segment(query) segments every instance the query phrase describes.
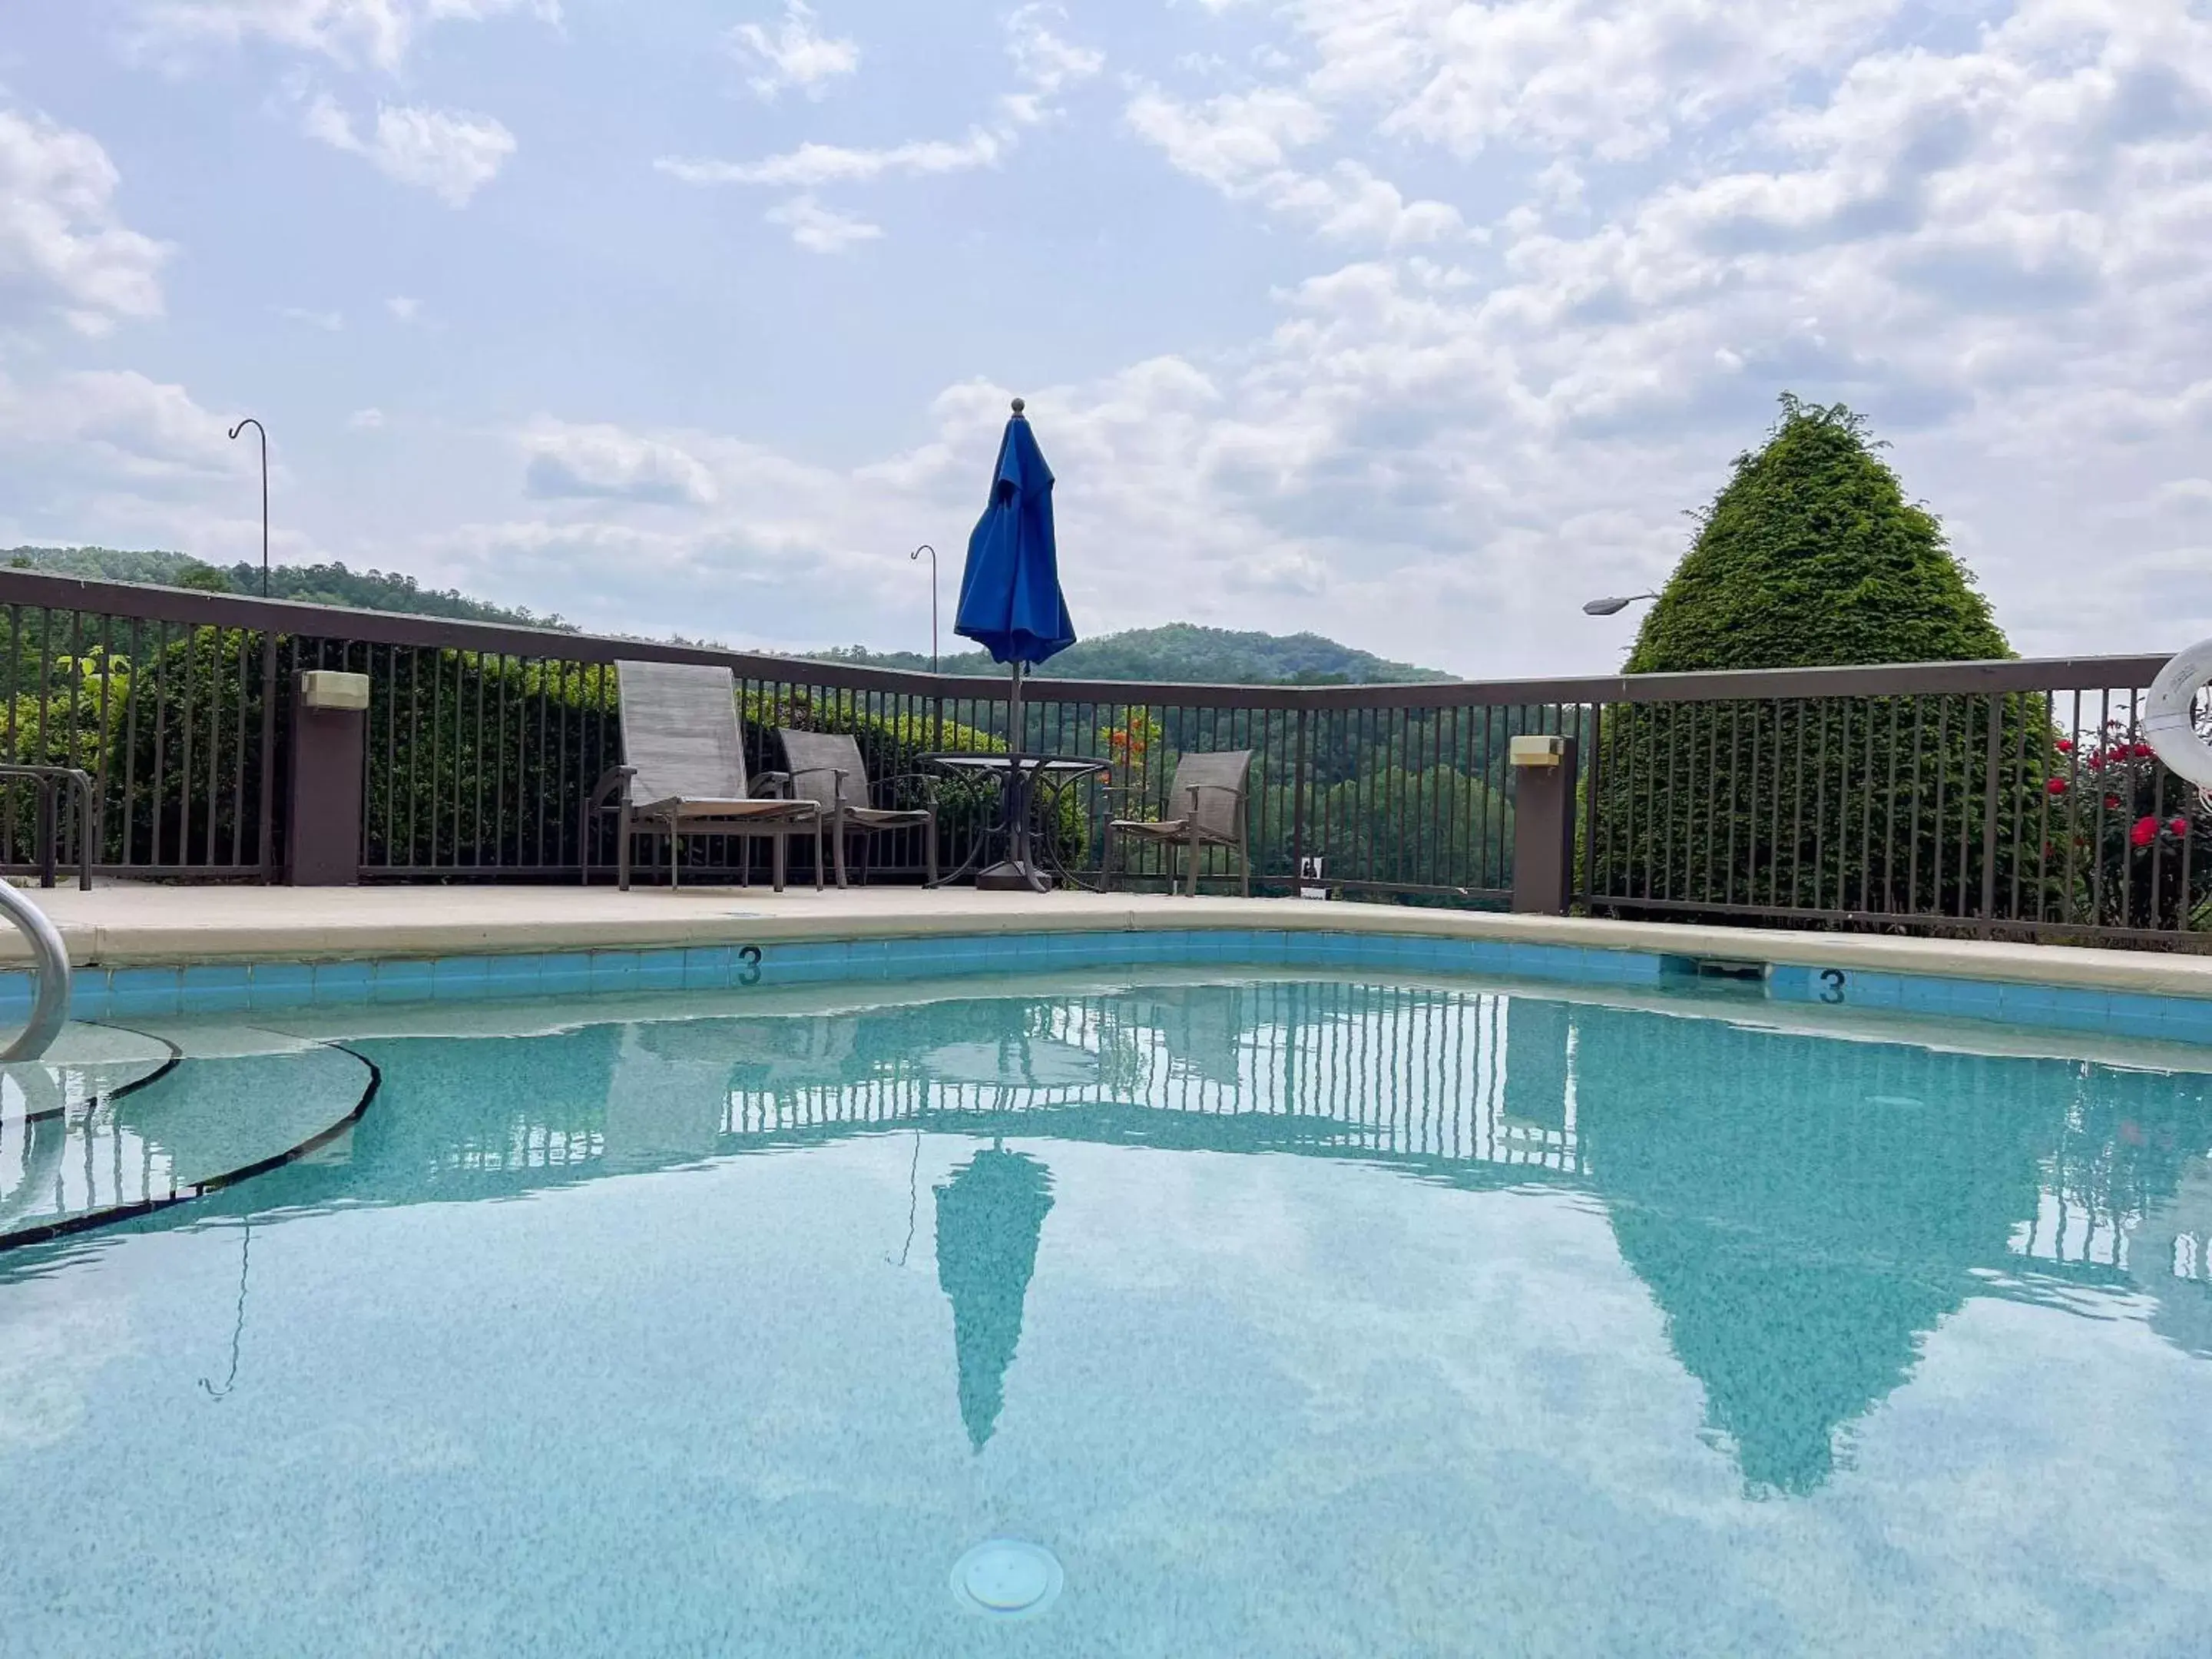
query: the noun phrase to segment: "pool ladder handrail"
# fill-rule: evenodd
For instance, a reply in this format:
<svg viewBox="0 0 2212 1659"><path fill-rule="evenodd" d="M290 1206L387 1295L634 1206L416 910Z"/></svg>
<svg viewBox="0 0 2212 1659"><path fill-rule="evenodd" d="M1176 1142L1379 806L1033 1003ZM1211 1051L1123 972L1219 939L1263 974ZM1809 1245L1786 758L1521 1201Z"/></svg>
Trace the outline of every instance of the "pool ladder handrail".
<svg viewBox="0 0 2212 1659"><path fill-rule="evenodd" d="M39 1060L44 1055L69 1018L71 988L71 972L66 946L51 919L10 884L0 878L0 908L26 934L35 959L35 985L32 1012L25 1028L0 1055L0 1064Z"/></svg>

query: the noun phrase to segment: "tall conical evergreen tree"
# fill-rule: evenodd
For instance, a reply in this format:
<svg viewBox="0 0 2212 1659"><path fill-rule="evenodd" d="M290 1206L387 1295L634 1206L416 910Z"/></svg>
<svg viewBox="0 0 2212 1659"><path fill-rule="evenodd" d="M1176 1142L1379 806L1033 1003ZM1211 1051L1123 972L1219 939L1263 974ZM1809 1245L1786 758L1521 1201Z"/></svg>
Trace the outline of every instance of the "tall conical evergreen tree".
<svg viewBox="0 0 2212 1659"><path fill-rule="evenodd" d="M1649 614L1626 668L1632 673L2001 658L2013 653L1970 577L1949 551L1937 518L1906 500L1895 474L1876 454L1863 419L1843 405L1808 404L1785 392L1780 418L1763 449L1738 456L1731 479L1702 515L1700 532Z"/></svg>
<svg viewBox="0 0 2212 1659"><path fill-rule="evenodd" d="M1979 913L1990 878L2032 912L2046 890L2041 815L2006 815L1988 860L1975 813L1990 787L2038 800L2054 751L2048 716L2038 699L2017 695L1996 699L1812 696L1619 707L1605 714L1589 842L1597 890L1714 921L1816 911L1963 918ZM1788 394L1766 445L1739 457L1730 480L1700 517L1700 532L1648 617L1626 666L1630 674L1998 659L2013 653L1930 512L1909 501L1856 415L1844 406L1808 404Z"/></svg>

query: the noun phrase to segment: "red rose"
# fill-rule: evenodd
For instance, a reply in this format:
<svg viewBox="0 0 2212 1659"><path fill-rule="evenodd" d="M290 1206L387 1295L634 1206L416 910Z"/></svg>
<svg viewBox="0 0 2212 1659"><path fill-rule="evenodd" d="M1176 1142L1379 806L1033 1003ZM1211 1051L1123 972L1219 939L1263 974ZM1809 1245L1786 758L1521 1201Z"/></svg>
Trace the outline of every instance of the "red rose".
<svg viewBox="0 0 2212 1659"><path fill-rule="evenodd" d="M2053 776L2048 780L2045 786L2047 793L2054 796L2063 794L2068 787L2067 781L2063 778Z"/></svg>
<svg viewBox="0 0 2212 1659"><path fill-rule="evenodd" d="M2105 763L2105 757L2101 751L2093 751L2087 758L2087 766L2094 770L2101 769Z"/></svg>
<svg viewBox="0 0 2212 1659"><path fill-rule="evenodd" d="M2136 758L2150 758L2154 752L2151 745L2147 743L2139 741L2133 744L2131 752Z"/></svg>
<svg viewBox="0 0 2212 1659"><path fill-rule="evenodd" d="M2103 807L2108 811L2117 811L2121 804L2118 796L2108 794L2103 798Z"/></svg>
<svg viewBox="0 0 2212 1659"><path fill-rule="evenodd" d="M2157 837L2160 826L2159 821L2153 816L2146 816L2136 821L2130 830L2130 842L2138 848L2147 847Z"/></svg>
<svg viewBox="0 0 2212 1659"><path fill-rule="evenodd" d="M2076 746L2071 738L2060 738L2057 740L2055 747L2061 753L2072 753Z"/></svg>
<svg viewBox="0 0 2212 1659"><path fill-rule="evenodd" d="M2177 836L2185 836L2188 830L2188 822L2185 817L2177 816L2168 821L2167 829Z"/></svg>

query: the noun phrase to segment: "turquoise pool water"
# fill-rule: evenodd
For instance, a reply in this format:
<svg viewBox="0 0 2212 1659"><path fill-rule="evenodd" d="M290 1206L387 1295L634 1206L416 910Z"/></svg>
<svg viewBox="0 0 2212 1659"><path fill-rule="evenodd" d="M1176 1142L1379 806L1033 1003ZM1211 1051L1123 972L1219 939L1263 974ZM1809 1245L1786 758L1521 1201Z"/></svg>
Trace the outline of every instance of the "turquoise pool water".
<svg viewBox="0 0 2212 1659"><path fill-rule="evenodd" d="M1637 1007L1462 987L1205 976L1196 970L1018 996L997 985L876 993L875 1006L756 1012L734 997L653 1021L591 1006L475 1012L484 1035L349 1035L382 1085L357 1124L304 1160L120 1227L0 1255L0 1466L11 1522L0 1591L0 1652L179 1654L1340 1655L2202 1652L2212 1620L2212 1096L2206 1076L1740 1024L1725 998ZM954 1591L955 1565L994 1538L1036 1546L1061 1573L1057 1599L1018 1620ZM1027 1595L1024 1557L992 1583Z"/></svg>

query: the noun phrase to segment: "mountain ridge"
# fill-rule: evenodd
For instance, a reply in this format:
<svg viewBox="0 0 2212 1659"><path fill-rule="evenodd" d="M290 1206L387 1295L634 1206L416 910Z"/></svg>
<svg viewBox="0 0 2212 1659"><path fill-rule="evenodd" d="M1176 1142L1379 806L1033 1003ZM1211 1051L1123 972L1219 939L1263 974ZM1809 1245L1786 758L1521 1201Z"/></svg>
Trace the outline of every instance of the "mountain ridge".
<svg viewBox="0 0 2212 1659"><path fill-rule="evenodd" d="M1036 680L1078 679L1187 684L1399 684L1444 681L1455 678L1446 672L1395 661L1308 631L1289 635L1221 629L1187 623L1171 623L1153 627L1129 629L1079 641L1034 671ZM877 652L854 646L806 653L814 659L923 672L931 666L927 655L912 652ZM949 674L994 675L1006 672L981 650L966 650L940 658L940 672Z"/></svg>
<svg viewBox="0 0 2212 1659"><path fill-rule="evenodd" d="M1036 680L1079 679L1162 684L1406 684L1449 680L1448 672L1392 660L1310 632L1281 635L1172 623L1084 639L1039 668ZM335 561L328 564L271 566L269 597L395 613L580 631L580 625L562 617L481 600L454 589L427 589L410 576L376 570L356 571ZM173 551L27 546L0 550L0 565L99 579L253 595L259 592L260 568L248 562L219 568ZM927 654L905 651L879 652L857 645L823 650L772 653L798 659L925 672L932 666ZM940 659L939 672L994 677L1005 672L980 650L963 650Z"/></svg>

